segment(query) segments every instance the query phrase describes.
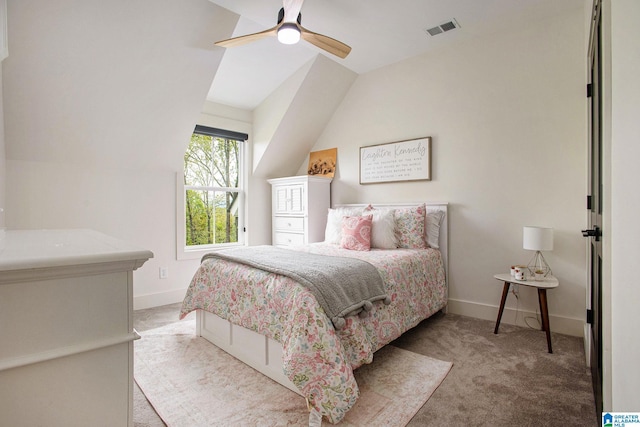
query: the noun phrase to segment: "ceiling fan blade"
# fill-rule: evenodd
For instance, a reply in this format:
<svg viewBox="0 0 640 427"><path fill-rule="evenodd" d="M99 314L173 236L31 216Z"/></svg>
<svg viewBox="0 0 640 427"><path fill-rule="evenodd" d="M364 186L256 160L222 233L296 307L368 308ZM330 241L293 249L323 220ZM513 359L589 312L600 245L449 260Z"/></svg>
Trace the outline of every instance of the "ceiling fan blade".
<svg viewBox="0 0 640 427"><path fill-rule="evenodd" d="M261 32L240 36L216 42L214 44L225 48L238 46L262 39L263 38L274 36L277 36L277 31L280 25Z"/></svg>
<svg viewBox="0 0 640 427"><path fill-rule="evenodd" d="M283 0L284 17L283 22L296 22L301 10L302 5L305 0Z"/></svg>
<svg viewBox="0 0 640 427"><path fill-rule="evenodd" d="M298 26L301 31L301 37L306 41L326 51L343 59L350 53L351 47L333 38L320 34L312 32L299 25Z"/></svg>

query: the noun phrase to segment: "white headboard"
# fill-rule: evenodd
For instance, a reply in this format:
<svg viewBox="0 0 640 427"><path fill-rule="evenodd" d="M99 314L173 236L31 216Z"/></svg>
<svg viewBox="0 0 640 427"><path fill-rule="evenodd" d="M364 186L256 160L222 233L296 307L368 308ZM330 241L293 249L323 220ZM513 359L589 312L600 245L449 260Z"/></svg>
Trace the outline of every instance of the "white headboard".
<svg viewBox="0 0 640 427"><path fill-rule="evenodd" d="M403 208L420 205L423 203L427 206L427 211L436 210L444 211L445 213L440 227L439 240L439 246L443 261L447 283L448 283L449 274L448 265L448 202L430 202L425 202L403 203L379 203L381 204L372 203L371 206L381 208L391 209L396 208ZM338 204L334 207L364 207L370 204Z"/></svg>

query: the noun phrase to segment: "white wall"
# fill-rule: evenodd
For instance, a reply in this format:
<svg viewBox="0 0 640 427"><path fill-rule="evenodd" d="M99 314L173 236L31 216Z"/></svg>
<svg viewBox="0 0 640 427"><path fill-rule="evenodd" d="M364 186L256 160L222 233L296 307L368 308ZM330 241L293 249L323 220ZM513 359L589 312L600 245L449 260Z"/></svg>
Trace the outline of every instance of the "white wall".
<svg viewBox="0 0 640 427"><path fill-rule="evenodd" d="M522 226L527 225L551 226L555 231L555 250L544 254L562 285L548 294L552 330L582 336L585 316L585 244L579 230L586 226L586 66L584 10L580 9L550 21L536 21L516 32L497 34L435 53L413 58L359 76L312 150L338 147L338 171L332 185L332 204L362 202L397 202L433 200L450 202L450 307L452 311L494 320L503 285L492 277L515 263L527 263L533 254L522 249ZM358 156L360 146L423 137L432 136L432 181L359 185ZM538 301L533 289L521 287L519 305L510 297L503 322L514 322L515 311L536 313Z"/></svg>
<svg viewBox="0 0 640 427"><path fill-rule="evenodd" d="M640 258L640 246L637 241L640 234L640 224L637 213L640 209L640 197L637 187L640 180L640 169L637 164L640 157L639 137L640 133L640 107L638 103L640 96L640 28L637 23L640 19L640 2L633 0L612 0L607 6L603 15L610 23L610 35L605 34L605 51L610 60L610 92L607 99L609 119L607 125L610 130L610 139L605 136L606 151L610 153L610 162L605 166L610 177L605 193L609 195L604 214L610 216L610 236L603 236L610 249L604 260L611 266L604 271L611 275L606 277L605 302L609 304L605 309L609 316L605 317L605 333L610 331L610 347L605 348L605 373L610 372L611 382L605 381L604 400L605 410L625 412L639 411L640 405L640 370L637 365L640 358L640 342L636 328L640 323L640 311L637 306L640 301L640 287L634 274L629 272L629 266L635 266Z"/></svg>
<svg viewBox="0 0 640 427"><path fill-rule="evenodd" d="M3 61L4 115L5 122L7 201L6 228L91 228L129 241L154 252L155 257L134 273L135 308L179 301L199 261L176 262L175 209L175 174L182 170L183 155L224 50L213 46L211 41L230 37L238 16L205 0L140 0L133 2L106 2L99 0L75 0L33 1L9 0L9 57ZM159 280L158 267L168 267L169 280Z"/></svg>
<svg viewBox="0 0 640 427"><path fill-rule="evenodd" d="M271 210L271 187L264 178L276 178L294 175L300 161L307 157L313 145L340 104L357 75L340 64L329 59L325 55L318 54L283 83L260 104L253 112L253 178L249 196L251 203L250 216L251 220L249 243L254 244L271 244L271 218L268 214ZM306 176L306 168L302 174Z"/></svg>
<svg viewBox="0 0 640 427"><path fill-rule="evenodd" d="M332 116L356 78L357 74L323 55L318 54L314 59L302 67L254 110L254 126L257 143L255 155L260 155L259 159L254 158L254 174L268 178L290 176L295 173L298 162L307 156L311 148ZM294 163L291 159L297 159Z"/></svg>
<svg viewBox="0 0 640 427"><path fill-rule="evenodd" d="M481 317L494 318L501 287L491 276L514 263L527 263L531 254L521 249L522 225L535 224L555 227L557 249L545 255L563 285L549 295L553 330L580 334L584 315L584 243L578 231L584 226L586 112L583 10L551 21L536 22L516 33L497 35L393 65L359 76L312 150L338 147L338 174L332 185L332 203L437 200L451 201L450 291L452 309ZM197 120L223 49L211 49L210 41L230 36L236 17L205 0L181 2L147 0L116 5L97 1L57 0L34 7L17 0L9 0L10 56L3 62L7 160L7 226L11 228L91 227L152 249L156 256L135 274L136 308L179 301L198 261L175 261L175 173L182 170L182 155ZM434 137L432 182L359 186L357 174L358 146L428 135ZM269 211L260 209L249 213L249 243L259 243L268 235ZM537 298L527 289L522 289L519 310L536 311ZM244 112L234 112L229 119L248 127ZM158 267L169 268L169 280L158 280ZM204 111L214 121L225 118L228 112L210 112ZM268 197L266 184L253 183L262 198ZM543 195L535 204L532 196Z"/></svg>
<svg viewBox="0 0 640 427"><path fill-rule="evenodd" d="M5 148L4 125L3 100L2 83L2 68L0 64L0 238L4 237L1 234L5 228L5 202L6 198L5 194L6 190L6 175Z"/></svg>
<svg viewBox="0 0 640 427"><path fill-rule="evenodd" d="M2 62L6 57L8 53L6 37L6 1L2 0L0 3L0 27L0 239L4 238L5 220L5 202L6 198L5 194L6 188L5 145L4 130L3 93L2 88Z"/></svg>

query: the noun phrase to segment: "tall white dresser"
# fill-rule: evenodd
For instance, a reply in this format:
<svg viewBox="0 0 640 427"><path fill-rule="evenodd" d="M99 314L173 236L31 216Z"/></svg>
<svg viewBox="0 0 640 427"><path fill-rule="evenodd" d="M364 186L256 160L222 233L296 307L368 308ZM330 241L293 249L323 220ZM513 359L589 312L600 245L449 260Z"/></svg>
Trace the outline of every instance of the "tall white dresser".
<svg viewBox="0 0 640 427"><path fill-rule="evenodd" d="M0 235L0 426L132 426L133 384L133 341L139 337L133 328L133 271L143 265L154 253L91 230L14 230Z"/></svg>
<svg viewBox="0 0 640 427"><path fill-rule="evenodd" d="M325 232L328 209L330 205L330 184L332 179L319 176L295 176L267 180L272 186L272 244L276 246L286 246L324 241Z"/></svg>

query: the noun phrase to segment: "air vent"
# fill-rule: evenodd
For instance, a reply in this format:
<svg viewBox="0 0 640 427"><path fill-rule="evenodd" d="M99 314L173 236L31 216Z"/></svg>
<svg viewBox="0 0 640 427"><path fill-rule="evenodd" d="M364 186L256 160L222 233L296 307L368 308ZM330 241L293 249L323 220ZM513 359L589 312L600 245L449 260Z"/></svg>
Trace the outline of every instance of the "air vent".
<svg viewBox="0 0 640 427"><path fill-rule="evenodd" d="M450 20L442 23L435 27L429 28L425 30L430 36L434 36L445 32L450 31L456 28L460 28L460 26L454 18Z"/></svg>

